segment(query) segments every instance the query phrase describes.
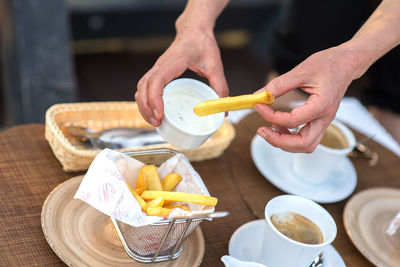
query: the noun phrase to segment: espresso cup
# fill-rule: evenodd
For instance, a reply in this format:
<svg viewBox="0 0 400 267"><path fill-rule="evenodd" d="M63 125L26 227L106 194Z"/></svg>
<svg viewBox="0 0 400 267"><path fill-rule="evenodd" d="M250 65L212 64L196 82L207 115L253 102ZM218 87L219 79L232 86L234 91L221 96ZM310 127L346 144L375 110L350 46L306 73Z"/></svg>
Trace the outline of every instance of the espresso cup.
<svg viewBox="0 0 400 267"><path fill-rule="evenodd" d="M335 222L329 213L323 207L308 199L299 196L289 195L281 195L270 200L267 204L265 210L265 224L263 241L259 257L259 261L269 267L293 266L300 267L308 267L317 257L324 247L330 244L335 239L337 230ZM296 213L306 218L318 227L323 237L323 242L316 244L309 244L296 241L283 234L275 227L270 218L274 214L283 212L289 212Z"/></svg>
<svg viewBox="0 0 400 267"><path fill-rule="evenodd" d="M330 125L326 131L323 138L320 143L313 152L309 154L303 153L298 153L294 155L292 163L293 172L299 179L309 184L320 184L326 181L334 170L347 156L354 148L356 144L356 140L354 135L350 129L343 124L336 120L330 124Z"/></svg>

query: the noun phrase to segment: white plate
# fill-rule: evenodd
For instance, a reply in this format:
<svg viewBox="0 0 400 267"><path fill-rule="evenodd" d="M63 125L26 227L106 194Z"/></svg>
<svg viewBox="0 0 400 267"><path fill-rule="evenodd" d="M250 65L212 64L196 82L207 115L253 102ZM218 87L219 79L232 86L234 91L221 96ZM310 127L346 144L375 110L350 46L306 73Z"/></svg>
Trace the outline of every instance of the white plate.
<svg viewBox="0 0 400 267"><path fill-rule="evenodd" d="M243 261L257 261L262 242L265 220L261 219L249 222L243 225L236 230L231 237L229 243L229 255ZM332 245L328 245L328 246L324 248L322 252L324 258L323 263L323 267L344 267L346 266L342 258L336 250Z"/></svg>
<svg viewBox="0 0 400 267"><path fill-rule="evenodd" d="M348 197L355 189L357 182L357 177L355 169L351 161L347 158L341 162L334 172L331 173L328 181L322 184L316 185L307 184L299 180L293 172L291 164L295 153L290 153L274 147L264 140L260 136L256 135L251 142L251 156L257 168L265 178L278 188L287 193L305 197L320 203L331 203L340 201Z"/></svg>

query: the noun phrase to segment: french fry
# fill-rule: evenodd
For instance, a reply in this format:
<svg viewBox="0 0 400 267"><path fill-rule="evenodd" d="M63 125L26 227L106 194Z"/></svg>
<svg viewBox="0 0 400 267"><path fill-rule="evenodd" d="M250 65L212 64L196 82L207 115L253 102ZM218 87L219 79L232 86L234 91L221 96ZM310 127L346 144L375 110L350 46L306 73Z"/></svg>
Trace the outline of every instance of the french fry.
<svg viewBox="0 0 400 267"><path fill-rule="evenodd" d="M142 210L146 212L147 210L147 205L146 201L142 200L144 199L136 193L128 183L127 185L128 187L131 192L135 198L138 202L142 209Z"/></svg>
<svg viewBox="0 0 400 267"><path fill-rule="evenodd" d="M217 113L245 109L254 108L255 104L260 103L266 104L268 105L272 105L274 101L274 97L270 91L266 91L260 93L254 94L244 95L232 97L228 97L210 100L201 102L195 106L193 110L196 115L201 116L205 116Z"/></svg>
<svg viewBox="0 0 400 267"><path fill-rule="evenodd" d="M170 212L171 212L171 209L160 207L148 207L147 210L146 214L149 216L153 216L168 217Z"/></svg>
<svg viewBox="0 0 400 267"><path fill-rule="evenodd" d="M169 201L184 202L193 203L211 206L216 206L218 200L216 198L204 195L185 193L181 192L159 191L144 191L141 197L146 200L150 200L155 199L159 197L163 197L165 201L166 200Z"/></svg>
<svg viewBox="0 0 400 267"><path fill-rule="evenodd" d="M163 190L160 179L158 175L156 166L154 165L145 165L140 169L139 176L141 175L143 176L145 180L147 185L147 190L156 190L162 191ZM142 187L145 190L144 188Z"/></svg>
<svg viewBox="0 0 400 267"><path fill-rule="evenodd" d="M190 211L190 210L187 206L180 204L173 204L171 205L165 205L164 208L172 209L175 208L179 208L186 211Z"/></svg>
<svg viewBox="0 0 400 267"><path fill-rule="evenodd" d="M180 175L176 173L171 173L169 174L161 180L161 183L164 191L172 191L182 179Z"/></svg>
<svg viewBox="0 0 400 267"><path fill-rule="evenodd" d="M164 204L164 198L160 197L158 198L157 198L148 202L147 203L147 207L162 207Z"/></svg>
<svg viewBox="0 0 400 267"><path fill-rule="evenodd" d="M144 175L143 176L143 171L141 170L145 167L142 167L140 171L139 172L139 173L136 184L135 189L139 189L140 188L144 190L147 190L147 182Z"/></svg>
<svg viewBox="0 0 400 267"><path fill-rule="evenodd" d="M168 201L164 199L164 206L172 205L173 201Z"/></svg>
<svg viewBox="0 0 400 267"><path fill-rule="evenodd" d="M144 191L143 188L137 188L133 190L139 195L141 195L143 192Z"/></svg>

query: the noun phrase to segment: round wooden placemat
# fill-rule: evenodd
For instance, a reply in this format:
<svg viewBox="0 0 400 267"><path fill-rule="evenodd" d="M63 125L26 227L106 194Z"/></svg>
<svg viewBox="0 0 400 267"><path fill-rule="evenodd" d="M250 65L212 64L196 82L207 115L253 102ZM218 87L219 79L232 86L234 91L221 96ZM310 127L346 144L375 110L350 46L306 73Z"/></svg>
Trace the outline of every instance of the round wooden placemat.
<svg viewBox="0 0 400 267"><path fill-rule="evenodd" d="M41 216L42 229L46 239L53 251L69 266L183 266L199 266L204 255L205 245L203 235L199 227L186 241L183 246L182 254L176 260L150 264L137 262L128 256L123 247L118 237L110 218L84 202L73 198L79 186L83 176L77 176L66 181L55 188L49 195L43 205Z"/></svg>
<svg viewBox="0 0 400 267"><path fill-rule="evenodd" d="M362 191L354 195L346 204L343 215L344 225L347 233L351 240L360 252L369 260L377 266L382 267L400 266L400 237L399 232L391 236L386 233L387 228L392 220L400 210L400 189L378 187L380 188L373 188Z"/></svg>

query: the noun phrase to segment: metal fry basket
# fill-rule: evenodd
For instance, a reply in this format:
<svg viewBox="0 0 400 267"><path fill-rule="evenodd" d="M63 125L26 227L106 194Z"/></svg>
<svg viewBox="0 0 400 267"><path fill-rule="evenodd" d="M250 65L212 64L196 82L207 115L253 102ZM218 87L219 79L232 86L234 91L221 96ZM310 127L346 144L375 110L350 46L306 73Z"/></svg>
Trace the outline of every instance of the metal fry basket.
<svg viewBox="0 0 400 267"><path fill-rule="evenodd" d="M111 218L122 244L128 255L137 261L142 262L157 262L175 259L182 253L182 244L186 239L204 219L218 218L227 216L228 212L215 212L213 213L193 215L189 217L176 217L172 219L162 220L146 226L136 227L129 225ZM139 151L127 152L123 153L132 157L146 164L154 164L158 166L179 152L169 149L154 149Z"/></svg>

